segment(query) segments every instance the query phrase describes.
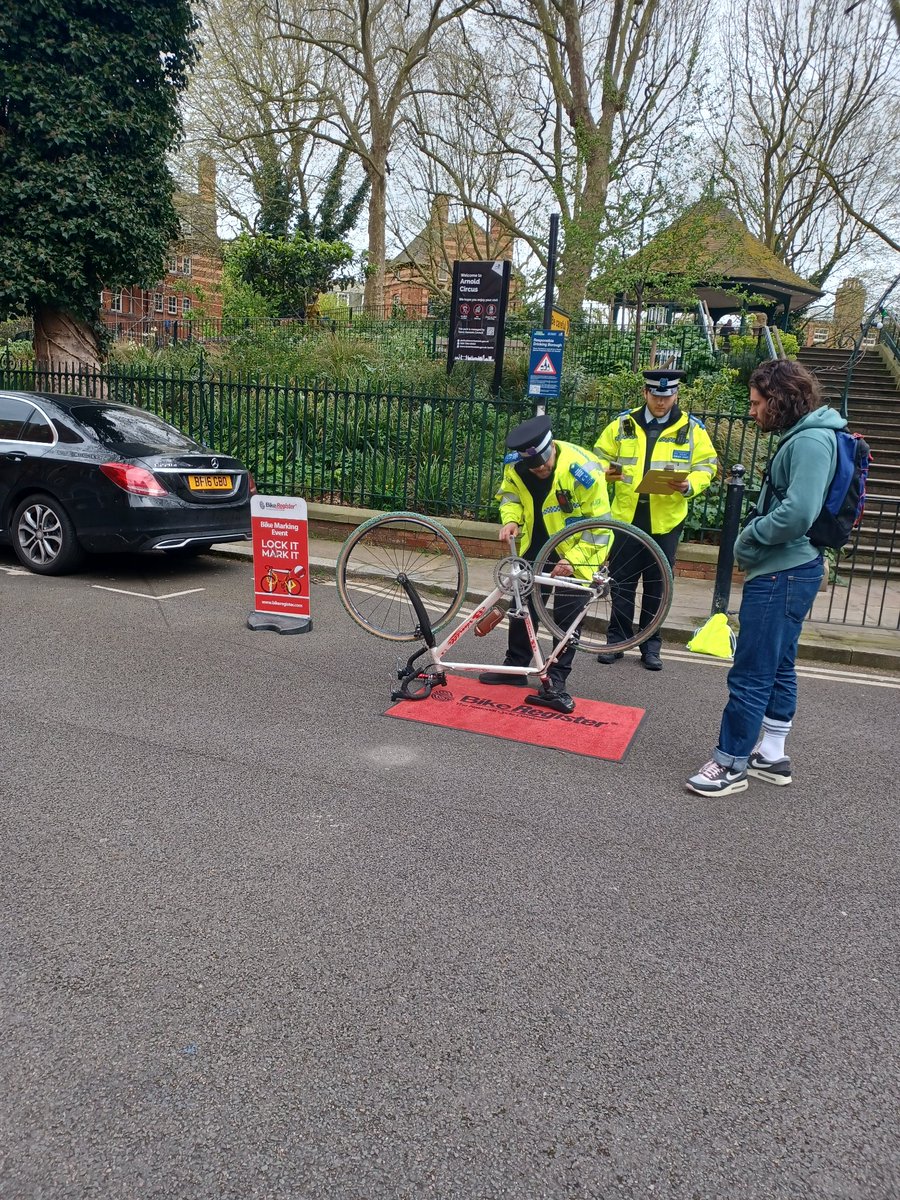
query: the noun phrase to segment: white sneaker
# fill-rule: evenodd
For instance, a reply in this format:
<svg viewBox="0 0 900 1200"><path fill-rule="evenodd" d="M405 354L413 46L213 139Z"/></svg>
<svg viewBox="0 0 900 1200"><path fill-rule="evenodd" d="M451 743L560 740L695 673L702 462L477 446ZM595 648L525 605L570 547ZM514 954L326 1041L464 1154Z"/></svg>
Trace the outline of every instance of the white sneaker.
<svg viewBox="0 0 900 1200"><path fill-rule="evenodd" d="M702 796L713 796L728 795L745 790L749 787L746 769L738 770L723 766L714 760L710 760L694 775L686 781L686 789Z"/></svg>

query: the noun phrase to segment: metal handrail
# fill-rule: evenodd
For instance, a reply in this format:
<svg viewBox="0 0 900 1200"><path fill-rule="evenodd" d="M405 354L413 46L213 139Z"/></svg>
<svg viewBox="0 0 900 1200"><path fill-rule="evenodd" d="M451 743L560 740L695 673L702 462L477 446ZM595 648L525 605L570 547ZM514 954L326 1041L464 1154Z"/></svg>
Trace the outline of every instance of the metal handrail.
<svg viewBox="0 0 900 1200"><path fill-rule="evenodd" d="M698 299L697 303L697 307L699 318L699 323L704 333L711 353L715 354L714 325L708 307L705 301Z"/></svg>
<svg viewBox="0 0 900 1200"><path fill-rule="evenodd" d="M761 331L766 343L769 359L779 358L770 328L767 326L763 326Z"/></svg>
<svg viewBox="0 0 900 1200"><path fill-rule="evenodd" d="M770 330L777 352L777 357L781 359L787 358L780 332L777 326L772 326Z"/></svg>
<svg viewBox="0 0 900 1200"><path fill-rule="evenodd" d="M900 319L889 313L885 318L879 337L880 344L885 346L898 367L900 367Z"/></svg>

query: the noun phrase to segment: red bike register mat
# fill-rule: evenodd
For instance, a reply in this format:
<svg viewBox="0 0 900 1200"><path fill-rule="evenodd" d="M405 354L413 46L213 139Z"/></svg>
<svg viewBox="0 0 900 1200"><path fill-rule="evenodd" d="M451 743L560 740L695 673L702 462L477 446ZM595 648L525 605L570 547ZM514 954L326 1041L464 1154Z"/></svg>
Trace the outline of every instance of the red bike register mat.
<svg viewBox="0 0 900 1200"><path fill-rule="evenodd" d="M578 699L573 713L567 715L524 703L524 697L535 690L505 685L485 685L453 675L445 687L436 688L426 701L400 700L387 711L388 716L536 745L612 761L621 761L644 715L644 709L620 706L597 701Z"/></svg>

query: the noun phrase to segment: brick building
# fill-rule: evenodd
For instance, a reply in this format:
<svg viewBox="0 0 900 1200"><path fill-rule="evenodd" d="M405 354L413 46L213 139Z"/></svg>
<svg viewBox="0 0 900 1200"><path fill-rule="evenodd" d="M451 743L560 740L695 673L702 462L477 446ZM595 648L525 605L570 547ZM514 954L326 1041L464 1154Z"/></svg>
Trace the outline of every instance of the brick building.
<svg viewBox="0 0 900 1200"><path fill-rule="evenodd" d="M450 298L453 261L482 261L511 259L515 240L501 222L493 218L486 229L471 218L452 223L449 219L449 196L440 193L434 199L427 224L400 253L386 264L385 305L394 310L403 308L410 317L423 316L432 311L438 298ZM511 282L511 301L516 281L514 276Z"/></svg>
<svg viewBox="0 0 900 1200"><path fill-rule="evenodd" d="M804 327L803 345L837 349L852 347L859 336L867 305L867 295L864 283L858 278L848 277L836 289L833 317L812 317ZM875 345L877 340L876 332L870 330L862 344L867 348Z"/></svg>
<svg viewBox="0 0 900 1200"><path fill-rule="evenodd" d="M127 339L171 337L177 328L201 315L219 320L222 314L222 253L217 231L217 216L215 196L216 176L215 163L210 156L201 154L198 165L198 189L196 193L176 192L173 198L181 226L182 237L169 248L165 276L150 290L131 285L119 291L104 289L101 295L101 319L116 336Z"/></svg>

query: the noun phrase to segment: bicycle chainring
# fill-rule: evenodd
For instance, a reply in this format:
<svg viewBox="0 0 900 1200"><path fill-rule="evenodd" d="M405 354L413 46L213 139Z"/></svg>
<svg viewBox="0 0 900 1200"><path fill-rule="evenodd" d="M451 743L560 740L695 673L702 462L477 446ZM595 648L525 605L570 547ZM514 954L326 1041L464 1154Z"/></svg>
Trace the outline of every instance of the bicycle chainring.
<svg viewBox="0 0 900 1200"><path fill-rule="evenodd" d="M497 563L494 572L495 583L503 592L507 596L512 596L514 592L514 580L517 580L520 597L524 599L530 594L534 586L534 573L533 564L520 557L507 557Z"/></svg>

